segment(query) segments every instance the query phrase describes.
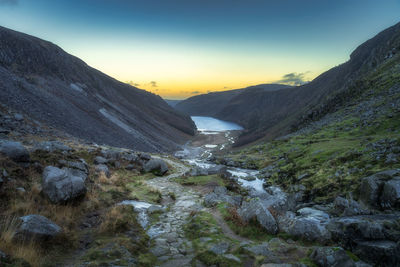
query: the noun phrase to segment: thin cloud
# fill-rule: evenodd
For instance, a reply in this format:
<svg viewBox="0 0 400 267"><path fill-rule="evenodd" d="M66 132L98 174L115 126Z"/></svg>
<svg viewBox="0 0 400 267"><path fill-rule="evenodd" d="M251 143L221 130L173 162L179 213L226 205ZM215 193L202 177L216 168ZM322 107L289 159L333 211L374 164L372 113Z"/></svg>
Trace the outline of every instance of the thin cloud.
<svg viewBox="0 0 400 267"><path fill-rule="evenodd" d="M158 87L157 82L156 81L152 81L149 83L151 86L152 87Z"/></svg>
<svg viewBox="0 0 400 267"><path fill-rule="evenodd" d="M138 83L136 83L132 81L128 81L125 83L127 83L133 86L138 87L141 85Z"/></svg>
<svg viewBox="0 0 400 267"><path fill-rule="evenodd" d="M289 73L284 75L281 79L277 81L278 83L292 85L297 86L302 85L308 82L309 81L305 80L305 75L309 72L306 72L302 73Z"/></svg>
<svg viewBox="0 0 400 267"><path fill-rule="evenodd" d="M199 94L201 92L199 91L192 91L191 94Z"/></svg>
<svg viewBox="0 0 400 267"><path fill-rule="evenodd" d="M17 0L0 0L0 6L2 5L6 5L13 6L18 5L19 1Z"/></svg>

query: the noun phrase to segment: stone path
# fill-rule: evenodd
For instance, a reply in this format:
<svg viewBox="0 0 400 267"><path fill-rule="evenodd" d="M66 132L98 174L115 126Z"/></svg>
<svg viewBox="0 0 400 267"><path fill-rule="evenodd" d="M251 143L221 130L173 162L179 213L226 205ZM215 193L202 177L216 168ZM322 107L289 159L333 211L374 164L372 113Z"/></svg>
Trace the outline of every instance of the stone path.
<svg viewBox="0 0 400 267"><path fill-rule="evenodd" d="M182 164L168 159L163 158L169 164L173 166L177 170L172 174L164 177L160 177L147 181L148 185L158 190L162 193L163 197L167 197L171 194L175 195L175 202L171 204L169 209L159 217L159 221L148 229L148 235L153 239L155 244L151 251L162 263L160 266L190 266L190 263L194 256L194 251L191 242L184 237L183 227L186 223L188 218L192 212L204 209L201 204L202 198L197 192L186 188L174 182L170 181L170 179L181 176L191 169Z"/></svg>

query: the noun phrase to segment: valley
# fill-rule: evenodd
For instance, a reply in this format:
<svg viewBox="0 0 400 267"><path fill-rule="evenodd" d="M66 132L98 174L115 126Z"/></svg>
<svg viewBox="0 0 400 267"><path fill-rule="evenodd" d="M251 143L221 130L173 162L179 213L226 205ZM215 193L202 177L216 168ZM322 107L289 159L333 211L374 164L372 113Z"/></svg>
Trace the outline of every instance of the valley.
<svg viewBox="0 0 400 267"><path fill-rule="evenodd" d="M197 95L184 100L163 100L160 96L118 81L95 69L49 42L5 28L0 28L0 267L22 266L27 267L55 266L84 267L117 266L195 266L263 266L328 266L337 267L400 266L400 22L378 34L355 49L348 61L325 72L310 82L295 86L275 83ZM158 84L153 80L150 86L155 90Z"/></svg>

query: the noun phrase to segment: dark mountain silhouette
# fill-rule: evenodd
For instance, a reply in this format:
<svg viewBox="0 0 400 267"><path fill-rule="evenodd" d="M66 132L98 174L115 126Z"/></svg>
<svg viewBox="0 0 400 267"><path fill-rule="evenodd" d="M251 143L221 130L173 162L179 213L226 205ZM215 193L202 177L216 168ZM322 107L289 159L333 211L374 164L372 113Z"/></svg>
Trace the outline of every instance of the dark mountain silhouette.
<svg viewBox="0 0 400 267"><path fill-rule="evenodd" d="M241 124L246 129L236 144L241 145L249 143L262 138L274 138L286 134L303 123L321 116L325 113L334 110L336 106L346 102L346 98L353 97L357 91L365 88L361 85L363 76L372 71L392 54L400 51L400 22L375 36L361 45L350 55L350 59L345 63L331 69L317 77L311 82L301 86L272 91L260 90L241 90L233 96L228 92L225 98L222 91L218 97L219 101L215 101L210 94L193 97L181 102L176 108L190 115L196 115L211 116ZM200 105L204 105L202 112L198 112ZM216 107L210 108L213 103L220 103ZM202 102L194 100L208 100Z"/></svg>
<svg viewBox="0 0 400 267"><path fill-rule="evenodd" d="M174 149L190 135L194 134L195 126L189 117L173 109L158 96L120 82L85 64L82 60L70 55L54 44L31 36L8 29L0 27L0 102L13 109L26 114L37 120L66 132L77 137L101 144L106 144L114 146L127 147L144 151L165 151Z"/></svg>
<svg viewBox="0 0 400 267"><path fill-rule="evenodd" d="M206 94L194 96L180 102L175 106L175 108L192 116L216 116L226 108L226 107L231 105L231 100L239 98L241 94L248 91L253 92L259 91L260 92L266 92L279 90L283 88L287 88L290 87L286 85L272 84L260 84L262 85L251 86L246 88L240 89L228 90L230 91L213 92Z"/></svg>

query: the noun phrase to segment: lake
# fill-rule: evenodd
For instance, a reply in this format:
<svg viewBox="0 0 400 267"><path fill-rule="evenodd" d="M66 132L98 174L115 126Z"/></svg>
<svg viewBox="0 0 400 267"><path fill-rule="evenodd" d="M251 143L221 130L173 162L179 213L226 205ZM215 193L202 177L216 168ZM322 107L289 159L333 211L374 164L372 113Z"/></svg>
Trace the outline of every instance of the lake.
<svg viewBox="0 0 400 267"><path fill-rule="evenodd" d="M199 131L219 131L238 130L243 130L243 127L235 123L221 120L211 117L197 116L193 116L190 118L194 121L196 126Z"/></svg>

